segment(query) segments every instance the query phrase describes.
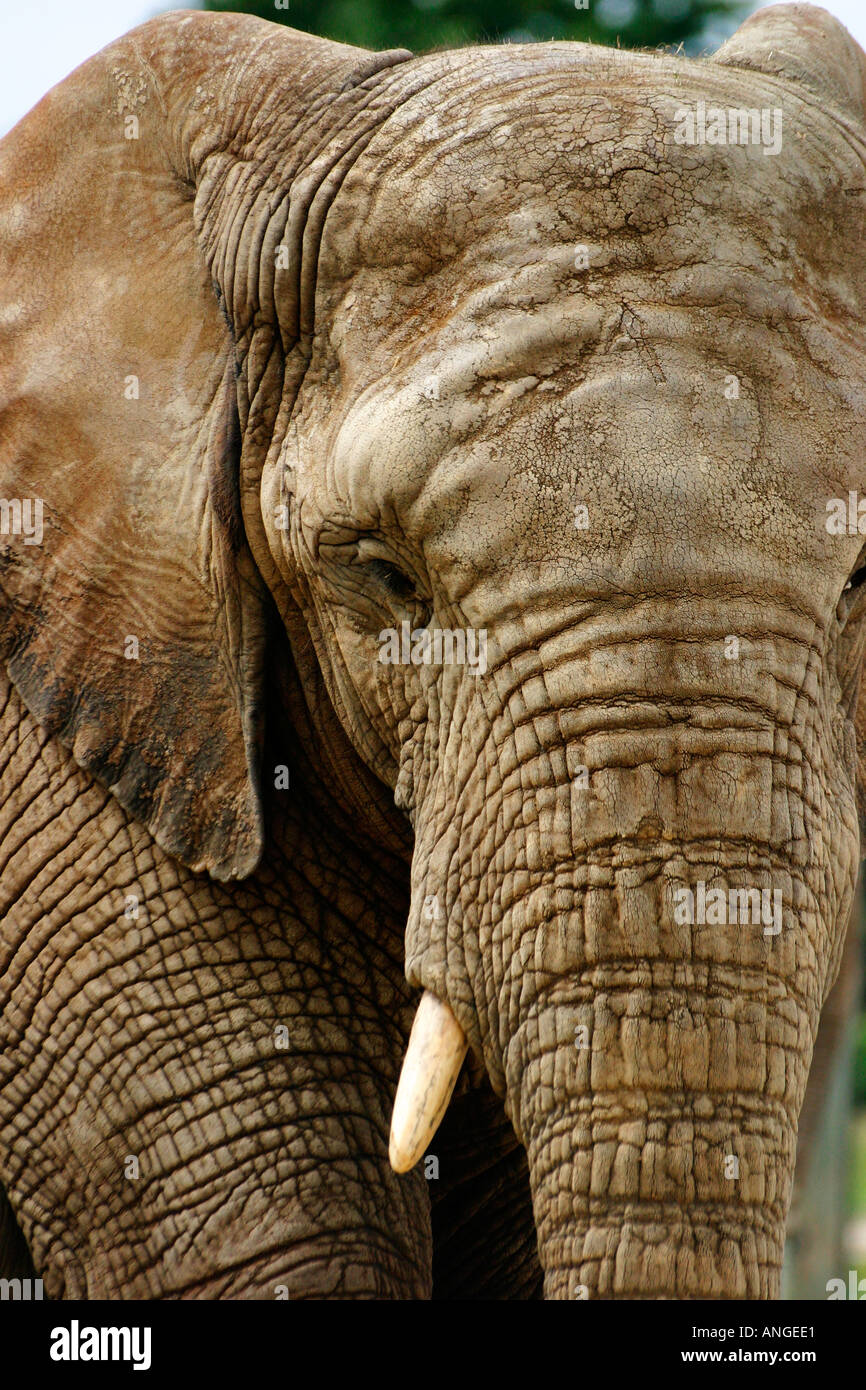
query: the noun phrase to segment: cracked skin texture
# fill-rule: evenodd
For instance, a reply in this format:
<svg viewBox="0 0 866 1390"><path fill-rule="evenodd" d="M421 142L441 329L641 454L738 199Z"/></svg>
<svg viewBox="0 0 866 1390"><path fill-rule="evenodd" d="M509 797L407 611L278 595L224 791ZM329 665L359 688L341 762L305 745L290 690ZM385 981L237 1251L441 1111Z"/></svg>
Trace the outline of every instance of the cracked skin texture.
<svg viewBox="0 0 866 1390"><path fill-rule="evenodd" d="M864 482L864 56L824 12L786 5L755 16L707 63L559 44L374 56L238 16L170 15L142 27L71 76L0 145L3 218L0 414L4 496L45 498L44 544L4 536L0 560L2 687L0 1180L8 1267L27 1256L54 1297L314 1297L538 1296L560 1297L771 1297L777 1294L798 1127L821 1008L838 970L858 867L858 695L863 643L860 536L828 534L825 503ZM443 1185L389 1171L386 1131L418 986L447 1000L469 1038L472 1056L437 1141ZM402 622L488 631L488 671L379 663L378 632ZM677 145L675 111L697 103L781 110L782 148ZM783 929L678 921L676 890L699 883L781 893ZM62 297L50 281L58 236L69 249ZM143 230L131 263L118 221Z"/></svg>

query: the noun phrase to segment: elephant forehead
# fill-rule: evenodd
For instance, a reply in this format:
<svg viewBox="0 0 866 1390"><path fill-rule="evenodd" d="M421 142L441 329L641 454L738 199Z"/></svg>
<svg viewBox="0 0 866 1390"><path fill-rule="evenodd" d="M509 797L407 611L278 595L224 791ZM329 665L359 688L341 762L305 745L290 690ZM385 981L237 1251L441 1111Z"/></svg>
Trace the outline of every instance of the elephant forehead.
<svg viewBox="0 0 866 1390"><path fill-rule="evenodd" d="M577 243L586 235L628 242L628 253L655 262L707 253L708 260L737 259L737 239L778 237L780 249L791 238L813 252L814 216L829 232L833 227L827 197L850 217L852 187L863 189L862 155L840 125L805 92L751 71L563 43L526 48L483 49L420 60L431 70L428 84L408 98L373 137L348 175L329 224L325 254L338 280L354 269L390 270L410 286L459 260L459 275L483 278L489 263L508 263L541 245Z"/></svg>
<svg viewBox="0 0 866 1390"><path fill-rule="evenodd" d="M831 555L823 522L825 501L853 485L863 447L866 281L860 256L864 167L855 145L805 91L754 72L634 55L598 55L580 45L551 45L532 50L482 50L430 59L431 82L390 116L348 174L328 219L320 257L315 350L296 418L311 487L315 460L328 456L328 493L360 518L395 509L437 566L465 571L467 592L481 571L492 573L509 557L546 562L555 551L574 569L596 567L605 547L618 565L631 552L643 575L727 566L737 553L756 584L780 561ZM712 109L769 111L766 133L779 146L678 141L678 124L701 103L705 125ZM594 513L591 533L575 534L574 506L584 500ZM731 374L738 378L739 397L723 394Z"/></svg>
<svg viewBox="0 0 866 1390"><path fill-rule="evenodd" d="M846 363L839 343L812 326L809 352L792 352L788 328L654 304L634 295L628 312L581 316L581 304L554 306L558 334L531 316L507 361L499 334L490 359L483 343L465 342L420 358L417 373L385 375L353 402L328 442L317 430L313 416L299 432L307 485L317 496L319 515L335 511L375 526L377 517L394 516L459 599L491 584L496 591L528 567L561 583L663 592L700 590L731 574L753 593L779 589L809 612L827 603L855 559L863 538L828 534L827 503L858 486L866 444L866 384L853 346ZM840 379L826 376L823 367L834 351Z"/></svg>
<svg viewBox="0 0 866 1390"><path fill-rule="evenodd" d="M435 378L473 360L484 374L537 375L570 360L592 339L636 336L631 316L639 301L693 310L695 322L678 321L683 337L702 331L702 311L726 308L732 325L788 326L792 333L824 335L823 361L834 372L839 329L861 341L866 312L866 261L859 255L866 191L860 154L835 121L793 88L751 72L633 55L589 61L582 45L549 45L550 57L498 57L488 72L478 54L452 55L436 81L407 101L371 140L331 209L320 254L313 373L344 405L386 377L412 383L418 392L442 390ZM773 154L762 144L678 143L678 117L696 113L701 102L705 126L712 110L767 110L781 143Z"/></svg>
<svg viewBox="0 0 866 1390"><path fill-rule="evenodd" d="M866 345L861 325L837 305L837 314L821 313L817 295L764 277L757 268L706 267L673 269L655 276L612 270L595 284L561 285L537 294L538 279L552 270L548 262L473 292L456 293L449 313L417 332L405 348L392 335L382 353L372 349L362 365L348 327L323 402L321 377L311 374L296 422L308 459L330 457L329 479L358 515L365 497L393 507L424 535L444 510L464 505L491 474L515 496L549 496L590 468L640 480L645 458L673 458L680 467L699 457L713 461L717 483L724 469L747 469L750 488L811 503L856 485L866 440ZM657 508L668 511L659 476L644 480Z"/></svg>
<svg viewBox="0 0 866 1390"><path fill-rule="evenodd" d="M310 371L295 419L308 479L357 517L395 510L408 530L426 541L440 530L466 554L512 546L541 552L551 506L564 516L585 475L633 493L638 517L659 513L654 532L662 541L692 499L698 532L708 512L702 497L707 488L727 495L738 478L747 484L746 512L767 510L758 498L794 499L814 536L813 514L823 516L826 500L857 486L866 439L866 345L861 325L840 301L834 311L819 302L834 292L781 283L757 267L676 267L656 275L614 269L592 281L561 282L555 259L542 259L479 289L456 289L446 311L421 324L405 342L403 324L376 341L360 303L355 324L348 312L334 338L334 370ZM709 464L711 475L689 490L685 482L696 459ZM804 540L787 522L777 554ZM609 510L615 532L624 519L632 504ZM681 482L664 471L668 462L683 471ZM314 462L328 457L325 473ZM504 505L492 506L498 489Z"/></svg>

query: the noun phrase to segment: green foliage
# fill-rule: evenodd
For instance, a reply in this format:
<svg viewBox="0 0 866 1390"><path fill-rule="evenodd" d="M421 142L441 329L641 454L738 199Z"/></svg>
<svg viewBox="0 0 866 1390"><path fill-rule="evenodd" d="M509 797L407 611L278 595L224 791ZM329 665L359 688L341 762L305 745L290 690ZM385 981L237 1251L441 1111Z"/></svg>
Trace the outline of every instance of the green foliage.
<svg viewBox="0 0 866 1390"><path fill-rule="evenodd" d="M290 0L284 9L281 0L207 0L205 9L247 12L329 38L373 49L404 47L417 52L480 42L570 39L633 47L652 47L683 44L686 52L699 52L709 38L711 47L732 31L753 6L748 0L587 0L587 9L576 8L577 0Z"/></svg>
<svg viewBox="0 0 866 1390"><path fill-rule="evenodd" d="M854 1059L854 1094L855 1104L866 1108L866 1012L860 1016Z"/></svg>

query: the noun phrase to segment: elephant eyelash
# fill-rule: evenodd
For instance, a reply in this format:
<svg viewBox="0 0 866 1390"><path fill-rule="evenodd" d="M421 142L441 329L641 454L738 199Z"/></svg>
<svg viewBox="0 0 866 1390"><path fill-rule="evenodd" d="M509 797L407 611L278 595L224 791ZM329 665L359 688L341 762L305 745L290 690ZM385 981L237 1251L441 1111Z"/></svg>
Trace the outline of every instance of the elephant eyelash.
<svg viewBox="0 0 866 1390"><path fill-rule="evenodd" d="M398 566L387 560L377 557L365 561L364 566L366 572L372 575L386 590L391 597L402 602L409 602L418 598L415 584Z"/></svg>

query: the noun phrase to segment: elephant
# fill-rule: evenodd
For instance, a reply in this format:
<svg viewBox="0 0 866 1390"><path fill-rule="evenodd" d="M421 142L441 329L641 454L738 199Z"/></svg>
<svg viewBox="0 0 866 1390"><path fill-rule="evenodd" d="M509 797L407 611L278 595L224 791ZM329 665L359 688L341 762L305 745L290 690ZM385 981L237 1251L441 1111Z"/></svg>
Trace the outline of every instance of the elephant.
<svg viewBox="0 0 866 1390"><path fill-rule="evenodd" d="M34 1273L50 1299L768 1299L777 1298L804 1096L822 1008L839 971L858 878L866 789L864 478L866 56L823 9L793 4L758 11L706 59L559 42L371 53L244 15L172 11L129 33L65 78L0 144L0 676L1 1242L4 1273Z"/></svg>

